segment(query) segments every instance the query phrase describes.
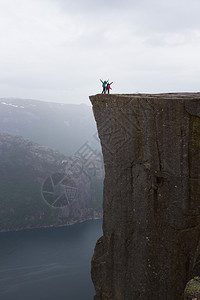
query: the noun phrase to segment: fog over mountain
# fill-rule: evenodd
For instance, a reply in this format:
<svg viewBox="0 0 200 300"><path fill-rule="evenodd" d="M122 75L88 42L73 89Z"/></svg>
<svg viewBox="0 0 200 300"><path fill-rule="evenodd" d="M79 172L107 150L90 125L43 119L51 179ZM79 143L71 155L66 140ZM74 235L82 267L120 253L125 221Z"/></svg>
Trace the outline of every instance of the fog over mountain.
<svg viewBox="0 0 200 300"><path fill-rule="evenodd" d="M84 105L76 105L53 103L24 99L10 99L0 98L0 105L0 199L0 230L11 230L36 227L64 225L80 222L90 219L102 217L102 201L103 179L104 175L103 164L95 122L92 115L91 107Z"/></svg>
<svg viewBox="0 0 200 300"><path fill-rule="evenodd" d="M91 107L84 104L77 105L71 104L50 103L36 100L9 98L0 98L0 131L19 135L40 144L57 150L66 155L72 155L88 141L91 147L95 149L100 149L95 121L94 120Z"/></svg>

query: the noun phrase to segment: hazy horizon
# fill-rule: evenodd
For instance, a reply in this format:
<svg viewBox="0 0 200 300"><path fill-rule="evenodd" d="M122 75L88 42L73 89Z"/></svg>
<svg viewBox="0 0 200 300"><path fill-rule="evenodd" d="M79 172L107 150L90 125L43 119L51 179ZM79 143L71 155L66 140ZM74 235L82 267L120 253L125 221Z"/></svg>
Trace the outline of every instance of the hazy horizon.
<svg viewBox="0 0 200 300"><path fill-rule="evenodd" d="M43 99L27 98L23 97L13 97L15 96L9 97L10 96L6 97L5 97L1 96L0 98L0 102L2 99L9 100L24 100L22 101L26 100L35 101L51 103L63 104L76 105L84 105L91 106L91 104L89 100L89 95L88 98L88 103L81 102L77 103L69 102L65 102L61 100L62 101L57 100Z"/></svg>

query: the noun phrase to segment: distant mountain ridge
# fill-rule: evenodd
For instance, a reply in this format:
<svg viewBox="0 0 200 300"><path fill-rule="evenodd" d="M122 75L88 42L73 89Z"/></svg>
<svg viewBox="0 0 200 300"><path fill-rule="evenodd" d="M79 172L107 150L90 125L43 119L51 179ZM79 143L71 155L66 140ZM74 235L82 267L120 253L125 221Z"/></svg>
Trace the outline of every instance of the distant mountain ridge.
<svg viewBox="0 0 200 300"><path fill-rule="evenodd" d="M18 229L71 224L90 219L102 217L102 206L103 174L100 146L91 107L84 104L77 105L45 102L37 100L10 98L0 98L0 222L0 230L14 230Z"/></svg>
<svg viewBox="0 0 200 300"><path fill-rule="evenodd" d="M47 147L42 146L20 136L0 132L0 227L0 231L49 226L58 226L80 222L90 219L98 218L102 216L102 178L91 177L86 171L76 174L67 174L66 169L66 165L62 162L67 161L67 157L62 154ZM78 167L82 166L79 158Z"/></svg>
<svg viewBox="0 0 200 300"><path fill-rule="evenodd" d="M96 134L97 131L95 122L93 116L91 107L84 104L77 105L73 104L69 104L46 102L36 100L12 98L0 98L0 131L19 135L25 138L28 138L37 143L57 150L66 155L73 155L87 140L94 149L100 149L100 145Z"/></svg>

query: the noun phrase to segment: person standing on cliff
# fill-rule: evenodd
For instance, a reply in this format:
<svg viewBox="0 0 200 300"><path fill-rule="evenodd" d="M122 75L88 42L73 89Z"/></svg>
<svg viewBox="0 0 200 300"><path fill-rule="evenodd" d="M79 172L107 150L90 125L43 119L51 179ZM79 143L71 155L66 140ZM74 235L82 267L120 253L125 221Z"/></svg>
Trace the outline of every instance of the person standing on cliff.
<svg viewBox="0 0 200 300"><path fill-rule="evenodd" d="M102 83L103 91L101 92L105 94L106 93L106 89L108 81L109 80L105 81L102 81L100 78L100 80Z"/></svg>
<svg viewBox="0 0 200 300"><path fill-rule="evenodd" d="M113 82L109 83L108 81L107 84L106 89L109 95L110 91L111 88L112 90L111 85Z"/></svg>

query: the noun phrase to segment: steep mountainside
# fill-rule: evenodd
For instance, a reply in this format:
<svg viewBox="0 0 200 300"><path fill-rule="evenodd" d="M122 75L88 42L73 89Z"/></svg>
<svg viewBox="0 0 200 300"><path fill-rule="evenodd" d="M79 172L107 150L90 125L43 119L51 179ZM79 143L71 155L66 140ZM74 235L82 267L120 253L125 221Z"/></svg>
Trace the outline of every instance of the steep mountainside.
<svg viewBox="0 0 200 300"><path fill-rule="evenodd" d="M185 283L195 275L199 276L200 226L200 93L185 93L181 94L133 95L98 95L90 96L102 146L105 168L103 215L103 235L97 243L92 262L92 277L96 291L95 299L104 300L156 300L172 300L183 299Z"/></svg>
<svg viewBox="0 0 200 300"><path fill-rule="evenodd" d="M101 190L103 173L100 164L94 155L90 158L90 162L95 168L91 168L90 164L86 167L80 157L73 157L69 158L49 148L45 147L23 138L5 133L0 133L0 230L8 230L44 226L70 224L101 216L101 207L102 197Z"/></svg>
<svg viewBox="0 0 200 300"><path fill-rule="evenodd" d="M22 136L42 145L55 149L66 155L72 155L88 140L93 149L100 149L96 134L97 130L93 117L91 107L83 104L79 105L67 104L52 103L26 99L0 98L0 131Z"/></svg>

